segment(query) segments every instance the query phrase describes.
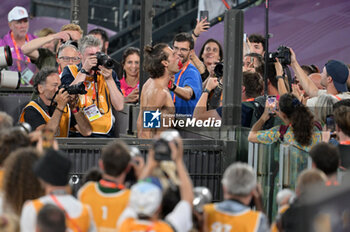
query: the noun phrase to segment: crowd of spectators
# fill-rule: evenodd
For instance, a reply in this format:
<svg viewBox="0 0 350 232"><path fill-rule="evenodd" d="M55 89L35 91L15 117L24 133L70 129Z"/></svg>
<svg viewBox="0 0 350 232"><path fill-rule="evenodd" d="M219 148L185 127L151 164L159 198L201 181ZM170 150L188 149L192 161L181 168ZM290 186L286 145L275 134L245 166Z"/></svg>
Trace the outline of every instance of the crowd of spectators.
<svg viewBox="0 0 350 232"><path fill-rule="evenodd" d="M283 71L286 67L277 59L265 65L265 38L257 34L250 35L244 43L243 66L242 82L241 126L251 130L247 136L249 142L269 144L280 142L297 148L311 156L312 168L302 171L295 186L295 194L291 189L281 191L277 196L278 210L277 216L270 223L264 212L261 187L257 181L257 174L248 164L237 162L227 166L222 178L223 202L207 203L199 212L193 207L195 203L192 182L184 162L183 142L179 136L167 143L169 159L165 161L156 156L154 146L147 151L147 163L141 155L132 156L131 148L119 140L114 141L104 147L98 165L85 179L86 183L79 189L77 197L73 196L69 180L72 163L59 148L54 137L103 137L113 138L117 121L112 110L122 111L125 103L138 103L140 108L137 124L137 137L146 139L157 138L168 128L147 128L144 123L145 111L152 111L154 116L168 122L184 118L202 120L222 118L222 77L214 71L219 62L223 62L224 49L215 38L207 39L197 57L194 51L195 40L211 26L205 18L198 21L193 33L180 33L174 36L171 47L164 43L144 46L144 69L150 75L139 93L140 66L140 49L133 47L125 49L121 63L108 57L109 40L106 32L98 28L88 32L86 36L78 25L72 24L63 25L59 33L45 27L37 36L28 34L28 13L24 7L15 7L7 14L10 30L0 41L0 46L9 45L15 62L12 69L24 73L24 84L32 84L34 91L32 100L23 108L19 123L29 123L34 132L28 133L14 126L14 121L5 111L0 113L0 228L11 227L11 231L130 231L269 231L278 231L291 230L296 227L293 217L304 195L308 193L313 185L339 186L344 182L340 174L350 168L350 116L349 67L341 61L330 58L321 71L313 64L300 65L292 48L288 48L290 55L290 66L295 76L290 78ZM262 78L267 67L267 78Z"/></svg>

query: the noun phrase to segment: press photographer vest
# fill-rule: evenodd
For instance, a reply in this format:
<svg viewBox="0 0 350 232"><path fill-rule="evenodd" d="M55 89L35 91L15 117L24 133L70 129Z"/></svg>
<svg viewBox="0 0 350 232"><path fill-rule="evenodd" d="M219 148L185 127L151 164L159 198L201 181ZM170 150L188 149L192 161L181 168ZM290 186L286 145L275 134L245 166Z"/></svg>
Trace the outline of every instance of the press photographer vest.
<svg viewBox="0 0 350 232"><path fill-rule="evenodd" d="M221 211L217 210L215 204L209 204L204 206L204 211L207 216L207 224L203 226L207 227L208 231L224 231L247 232L252 232L257 231L259 225L261 213L250 210L249 209L238 213L233 213Z"/></svg>
<svg viewBox="0 0 350 232"><path fill-rule="evenodd" d="M55 133L55 137L68 137L68 133L70 128L70 122L71 112L68 106L65 106L60 120L58 133L59 134ZM51 117L40 107L39 103L38 105L35 101L30 101L25 107L22 112L20 116L20 120L19 120L22 124L24 121L24 116L26 108L30 106L34 107L41 115L47 124Z"/></svg>
<svg viewBox="0 0 350 232"><path fill-rule="evenodd" d="M110 95L109 90L103 76L100 74L98 74L97 77L98 94L96 95L94 85L95 87L94 77L87 75L84 83L86 87L87 95L79 95L79 107L84 108L94 104L98 107L102 116L96 120L90 121L92 127L93 133L100 134L108 134L113 126L112 120L113 120L112 112L112 108L110 100ZM69 65L68 68L75 79L79 71L77 65ZM96 96L98 95L98 102Z"/></svg>
<svg viewBox="0 0 350 232"><path fill-rule="evenodd" d="M118 230L120 232L139 231L143 231L162 232L173 232L174 230L167 223L160 220L156 221L152 221L140 220L133 218L126 218L121 225Z"/></svg>

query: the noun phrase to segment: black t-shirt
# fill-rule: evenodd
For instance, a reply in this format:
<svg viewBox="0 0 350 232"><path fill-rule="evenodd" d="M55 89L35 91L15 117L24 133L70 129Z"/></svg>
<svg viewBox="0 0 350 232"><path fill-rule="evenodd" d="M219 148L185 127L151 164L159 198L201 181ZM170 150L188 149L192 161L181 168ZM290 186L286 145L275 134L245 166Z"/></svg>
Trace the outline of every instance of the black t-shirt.
<svg viewBox="0 0 350 232"><path fill-rule="evenodd" d="M25 110L24 117L24 121L30 124L32 128L33 131L38 127L44 124L46 124L46 122L42 115L39 112L39 111L32 106L28 106ZM46 106L40 98L34 100L51 118L56 106L53 106L53 107L51 111L53 112L50 115L49 106ZM73 114L72 113L73 116L70 121L70 127L74 127L77 124L75 118Z"/></svg>
<svg viewBox="0 0 350 232"><path fill-rule="evenodd" d="M31 58L31 62L35 64L38 68L38 69L42 69L44 67L58 67L58 65L56 61L56 56L53 52L46 48L38 48L39 56L37 60L32 60Z"/></svg>
<svg viewBox="0 0 350 232"><path fill-rule="evenodd" d="M340 155L341 166L347 169L350 169L350 145L345 145L339 144L338 147Z"/></svg>

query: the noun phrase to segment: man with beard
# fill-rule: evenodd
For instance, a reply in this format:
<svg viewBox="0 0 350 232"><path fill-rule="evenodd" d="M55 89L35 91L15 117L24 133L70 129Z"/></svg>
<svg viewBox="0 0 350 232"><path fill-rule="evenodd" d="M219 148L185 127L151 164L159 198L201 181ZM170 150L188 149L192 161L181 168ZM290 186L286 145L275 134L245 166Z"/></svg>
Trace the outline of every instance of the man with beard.
<svg viewBox="0 0 350 232"><path fill-rule="evenodd" d="M175 73L175 78L170 88L173 102L174 102L176 115L177 118L188 117L192 117L194 109L201 95L202 89L202 83L200 74L196 67L190 63L190 57L194 50L194 43L193 39L191 35L187 33L180 33L175 36L173 43L173 48L175 53L180 58L183 65L182 69L176 74Z"/></svg>

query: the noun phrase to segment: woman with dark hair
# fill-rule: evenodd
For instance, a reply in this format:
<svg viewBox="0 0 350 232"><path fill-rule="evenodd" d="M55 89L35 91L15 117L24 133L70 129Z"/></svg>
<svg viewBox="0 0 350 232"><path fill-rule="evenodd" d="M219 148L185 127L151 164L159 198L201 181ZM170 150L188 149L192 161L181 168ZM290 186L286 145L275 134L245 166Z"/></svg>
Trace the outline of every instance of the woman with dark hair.
<svg viewBox="0 0 350 232"><path fill-rule="evenodd" d="M21 148L15 151L6 159L4 164L5 168L3 184L3 212L15 213L19 217L21 214L22 207L25 201L35 199L40 197L44 195L44 191L38 179L35 175L32 169L33 165L39 158L39 154L36 149L28 147L24 148Z"/></svg>
<svg viewBox="0 0 350 232"><path fill-rule="evenodd" d="M273 110L276 105L270 104L266 100L265 110L260 118L253 126L249 134L248 139L251 142L269 144L279 141L293 145L302 150L309 151L311 147L321 141L321 133L314 123L314 118L312 113L292 94L283 94L279 100L279 110ZM276 126L268 130L261 130L263 125L270 117L271 113L274 113L282 119L285 124L286 125Z"/></svg>
<svg viewBox="0 0 350 232"><path fill-rule="evenodd" d="M213 72L215 67L217 63L222 61L223 57L223 50L220 44L217 40L210 38L212 39L209 39L204 43L202 47L199 55L199 59L203 62L206 68L204 73L201 73L202 80L204 81L206 80L208 76L214 76Z"/></svg>
<svg viewBox="0 0 350 232"><path fill-rule="evenodd" d="M124 51L123 56L122 64L123 68L123 77L120 81L121 87L122 92L124 96L124 101L127 103L134 103L138 102L139 98L139 81L140 59L140 50L137 48L133 47L129 47Z"/></svg>

